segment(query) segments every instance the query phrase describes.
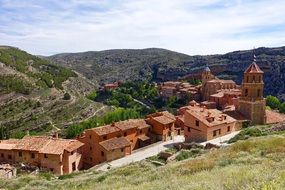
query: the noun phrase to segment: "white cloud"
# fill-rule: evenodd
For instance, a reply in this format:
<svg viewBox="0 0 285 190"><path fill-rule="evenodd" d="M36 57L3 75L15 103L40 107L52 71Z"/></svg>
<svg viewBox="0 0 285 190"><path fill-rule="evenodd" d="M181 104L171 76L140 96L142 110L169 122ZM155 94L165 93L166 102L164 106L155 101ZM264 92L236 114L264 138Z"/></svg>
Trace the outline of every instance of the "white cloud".
<svg viewBox="0 0 285 190"><path fill-rule="evenodd" d="M7 7L11 6L11 0L5 0L6 4L0 4L0 12L4 9L4 14L9 16L6 21L0 18L0 43L16 46L35 54L50 54L64 52L72 52L121 48L139 48L156 47L165 48L189 54L202 54L223 53L234 50L263 46L283 46L285 41L285 11L284 13L285 2L280 0L272 1L257 1L187 0L136 0L121 0L115 1L99 0L95 1L81 0L71 0L67 3L53 0L44 4L32 0L28 3L23 4L19 1L14 11L6 11Z"/></svg>

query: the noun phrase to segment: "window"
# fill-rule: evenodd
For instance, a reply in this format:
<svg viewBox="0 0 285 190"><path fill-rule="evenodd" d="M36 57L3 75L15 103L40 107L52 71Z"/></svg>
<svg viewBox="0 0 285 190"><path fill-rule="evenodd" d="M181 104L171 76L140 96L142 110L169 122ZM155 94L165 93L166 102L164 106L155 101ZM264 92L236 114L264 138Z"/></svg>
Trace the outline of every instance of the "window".
<svg viewBox="0 0 285 190"><path fill-rule="evenodd" d="M219 130L215 130L214 129L213 134L214 137L218 135L219 134L220 136L221 132L221 129L217 129Z"/></svg>
<svg viewBox="0 0 285 190"><path fill-rule="evenodd" d="M48 158L47 154L44 154L44 158Z"/></svg>
<svg viewBox="0 0 285 190"><path fill-rule="evenodd" d="M31 153L31 158L35 159L33 158L35 158L35 154L33 153Z"/></svg>
<svg viewBox="0 0 285 190"><path fill-rule="evenodd" d="M90 145L90 150L92 150L92 147Z"/></svg>
<svg viewBox="0 0 285 190"><path fill-rule="evenodd" d="M94 160L91 158L93 157L88 158L90 159L90 161Z"/></svg>
<svg viewBox="0 0 285 190"><path fill-rule="evenodd" d="M259 82L261 82L261 76L259 76Z"/></svg>
<svg viewBox="0 0 285 190"><path fill-rule="evenodd" d="M130 140L131 143L133 143L133 140Z"/></svg>
<svg viewBox="0 0 285 190"><path fill-rule="evenodd" d="M245 96L248 96L248 89L245 89Z"/></svg>
<svg viewBox="0 0 285 190"><path fill-rule="evenodd" d="M230 132L230 126L228 126L227 129L228 132Z"/></svg>
<svg viewBox="0 0 285 190"><path fill-rule="evenodd" d="M12 156L10 155L8 155L8 159L12 159Z"/></svg>
<svg viewBox="0 0 285 190"><path fill-rule="evenodd" d="M92 135L89 135L90 140L92 137Z"/></svg>
<svg viewBox="0 0 285 190"><path fill-rule="evenodd" d="M4 154L2 152L1 155L2 159L4 156Z"/></svg>
<svg viewBox="0 0 285 190"><path fill-rule="evenodd" d="M50 168L50 171L53 172L55 170L52 168Z"/></svg>
<svg viewBox="0 0 285 190"><path fill-rule="evenodd" d="M255 82L255 76L253 76L253 82Z"/></svg>
<svg viewBox="0 0 285 190"><path fill-rule="evenodd" d="M196 123L196 126L199 126L199 121L197 119L195 123Z"/></svg>
<svg viewBox="0 0 285 190"><path fill-rule="evenodd" d="M260 97L260 93L261 95L260 90L261 89L258 89L257 92L257 96Z"/></svg>
<svg viewBox="0 0 285 190"><path fill-rule="evenodd" d="M124 136L127 136L127 132L124 132Z"/></svg>
<svg viewBox="0 0 285 190"><path fill-rule="evenodd" d="M190 132L190 127L188 127L188 132Z"/></svg>
<svg viewBox="0 0 285 190"><path fill-rule="evenodd" d="M101 156L103 157L104 156L104 152L102 150L101 152Z"/></svg>
<svg viewBox="0 0 285 190"><path fill-rule="evenodd" d="M72 151L71 154L72 156L74 153L74 151Z"/></svg>
<svg viewBox="0 0 285 190"><path fill-rule="evenodd" d="M121 148L121 152L124 152L124 148Z"/></svg>
<svg viewBox="0 0 285 190"><path fill-rule="evenodd" d="M107 140L107 136L106 135L102 137L104 138L102 139Z"/></svg>
<svg viewBox="0 0 285 190"><path fill-rule="evenodd" d="M19 157L22 157L22 152L20 152L18 153Z"/></svg>
<svg viewBox="0 0 285 190"><path fill-rule="evenodd" d="M142 130L140 130L140 134L142 134Z"/></svg>
<svg viewBox="0 0 285 190"><path fill-rule="evenodd" d="M151 130L151 128L148 128L148 132L152 131Z"/></svg>

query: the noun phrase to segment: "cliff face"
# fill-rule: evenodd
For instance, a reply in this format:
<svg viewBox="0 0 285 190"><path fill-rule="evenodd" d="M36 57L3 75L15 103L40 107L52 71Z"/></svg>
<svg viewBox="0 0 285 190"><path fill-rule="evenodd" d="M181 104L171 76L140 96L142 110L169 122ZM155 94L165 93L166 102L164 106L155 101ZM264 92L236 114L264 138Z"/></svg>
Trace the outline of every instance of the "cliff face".
<svg viewBox="0 0 285 190"><path fill-rule="evenodd" d="M200 72L207 63L214 74L221 78L236 80L237 84L241 83L243 72L253 60L253 54L252 50L238 51L232 52L222 55L195 56L191 56L163 49L151 48L153 49L131 50L111 50L96 52L70 53L55 55L47 58L55 63L69 67L79 72L95 82L99 83L109 82L119 80L133 80L142 79L158 81L173 80L188 74ZM285 47L277 48L259 48L254 51L257 58L257 63L265 73L265 94L270 94L277 95L281 97L285 94Z"/></svg>

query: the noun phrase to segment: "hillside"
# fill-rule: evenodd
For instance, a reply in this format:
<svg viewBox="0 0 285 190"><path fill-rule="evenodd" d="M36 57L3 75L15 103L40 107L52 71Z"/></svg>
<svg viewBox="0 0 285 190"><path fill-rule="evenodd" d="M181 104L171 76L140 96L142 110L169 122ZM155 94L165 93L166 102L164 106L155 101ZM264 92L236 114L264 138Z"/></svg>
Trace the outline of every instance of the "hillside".
<svg viewBox="0 0 285 190"><path fill-rule="evenodd" d="M21 137L28 131L32 134L40 134L64 128L72 123L86 119L95 115L104 113L105 108L102 104L86 99L85 95L89 93L95 88L94 84L90 82L80 75L65 67L52 64L48 61L32 55L14 47L0 46L0 122L1 138L12 137ZM69 94L71 98L64 98L65 93Z"/></svg>
<svg viewBox="0 0 285 190"><path fill-rule="evenodd" d="M155 189L159 190L172 189L180 190L184 189L215 190L225 189L230 190L243 189L285 189L285 183L284 179L285 171L285 135L274 136L260 137L238 142L229 147L209 151L200 156L158 167L146 161L139 162L105 172L98 172L90 170L63 176L57 179L49 175L27 175L11 180L0 180L0 187L7 189L63 189L82 189L87 190L91 189L102 190L112 189L133 190L142 190Z"/></svg>
<svg viewBox="0 0 285 190"><path fill-rule="evenodd" d="M243 72L246 68L253 60L253 54L252 50L238 51L232 52L222 55L195 56L191 56L163 49L157 49L153 48L151 49L132 50L128 49L84 52L82 53L68 53L60 54L48 57L48 59L59 65L63 65L73 69L82 74L94 82L100 84L106 82L111 82L119 80L133 80L142 79L158 81L173 80L191 73L195 73L200 72L203 67L208 64L214 73L221 78L232 79L241 84ZM285 94L285 47L277 48L259 48L255 50L257 61L260 66L265 72L265 93L268 94L278 95L280 97Z"/></svg>

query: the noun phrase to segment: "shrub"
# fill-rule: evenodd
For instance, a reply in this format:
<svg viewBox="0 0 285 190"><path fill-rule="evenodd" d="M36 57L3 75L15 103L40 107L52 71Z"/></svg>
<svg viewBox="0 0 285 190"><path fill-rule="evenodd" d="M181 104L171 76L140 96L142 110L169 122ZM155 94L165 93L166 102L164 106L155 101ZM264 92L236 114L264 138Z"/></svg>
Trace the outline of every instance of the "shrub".
<svg viewBox="0 0 285 190"><path fill-rule="evenodd" d="M98 95L96 91L91 92L88 96L87 94L87 98L94 101Z"/></svg>
<svg viewBox="0 0 285 190"><path fill-rule="evenodd" d="M66 100L70 100L71 99L71 95L70 94L66 92L64 95L63 99Z"/></svg>
<svg viewBox="0 0 285 190"><path fill-rule="evenodd" d="M284 102L280 105L279 110L281 113L285 113L285 102Z"/></svg>
<svg viewBox="0 0 285 190"><path fill-rule="evenodd" d="M266 105L273 109L278 109L280 105L281 104L279 99L277 97L270 95L266 97Z"/></svg>
<svg viewBox="0 0 285 190"><path fill-rule="evenodd" d="M234 137L232 138L227 142L232 143L233 143L239 140L245 140L251 137L255 137L267 135L267 133L257 128L247 128L243 130L238 134Z"/></svg>
<svg viewBox="0 0 285 190"><path fill-rule="evenodd" d="M176 160L179 161L187 159L191 157L195 157L200 154L200 151L202 150L198 149L193 149L191 150L181 150L179 154L176 156Z"/></svg>

